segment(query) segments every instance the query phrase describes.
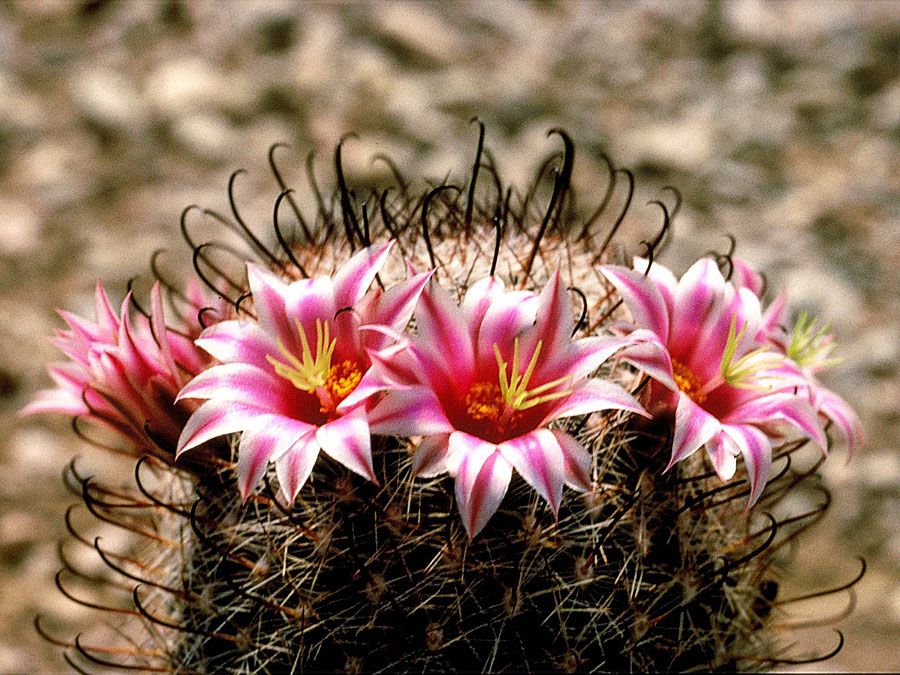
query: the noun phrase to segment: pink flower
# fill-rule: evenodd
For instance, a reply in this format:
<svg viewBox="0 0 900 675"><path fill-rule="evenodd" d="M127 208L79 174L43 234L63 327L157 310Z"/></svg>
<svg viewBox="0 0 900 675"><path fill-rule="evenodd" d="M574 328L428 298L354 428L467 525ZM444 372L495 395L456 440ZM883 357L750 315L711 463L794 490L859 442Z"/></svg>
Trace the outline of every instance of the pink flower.
<svg viewBox="0 0 900 675"><path fill-rule="evenodd" d="M763 321L757 335L758 340L769 344L799 368L805 377L802 389L806 394L811 406L829 420L847 445L850 458L856 453L863 442L861 420L846 401L819 381L815 375L840 362L839 358L832 357L834 342L826 327L820 326L816 319L802 312L791 329L787 329L785 320L787 297L782 292L765 311ZM758 295L762 285L748 285ZM734 263L742 268L749 268L747 264L736 259Z"/></svg>
<svg viewBox="0 0 900 675"><path fill-rule="evenodd" d="M196 343L221 362L197 376L179 393L179 399L206 399L187 423L177 445L179 454L220 435L242 431L238 452L237 475L242 497L245 501L264 473L269 462L274 461L284 497L292 502L310 474L320 449L347 468L374 482L369 425L367 417L368 396L349 398L371 367L367 349L380 349L388 339L378 332L360 333L360 326L376 323L398 331L406 326L429 274L420 274L385 291L366 292L391 251L391 243L360 250L333 277L323 276L288 283L256 266L248 263L248 280L258 321L236 320L221 322L204 331Z"/></svg>
<svg viewBox="0 0 900 675"><path fill-rule="evenodd" d="M160 284L156 283L151 292L151 320L141 315L130 317L131 293L127 295L117 316L103 287L98 281L95 299L96 322L91 322L64 311L59 313L70 328L60 331L52 341L71 361L48 367L57 388L39 392L35 400L22 410L22 414L58 412L84 417L113 429L140 449L158 454L161 448L166 458L171 458L181 431L193 408L191 404L174 402L179 389L209 361L193 344L191 330L179 332L166 327Z"/></svg>
<svg viewBox="0 0 900 675"><path fill-rule="evenodd" d="M590 489L590 455L573 437L561 430L546 428L552 420L613 408L645 414L635 399L618 386L588 377L625 342L617 338L590 337L572 341L574 325L569 297L557 271L539 295L526 291L506 291L501 281L494 278L481 279L468 290L460 308L442 288L433 283L422 295L416 313L417 336L396 336L399 342L371 355L375 365L361 388L387 391L369 415L372 433L423 436L413 458L413 474L428 477L448 471L454 478L458 507L470 539L477 534L499 507L515 470L558 512L564 483L582 491Z"/></svg>
<svg viewBox="0 0 900 675"><path fill-rule="evenodd" d="M742 454L752 488L748 508L758 500L767 479L773 440L781 438L781 428L786 423L825 448L824 435L815 411L793 389L804 381L803 374L783 356L758 341L756 337L763 322L759 300L749 286L758 285L749 276L739 289L724 279L715 263L707 258L696 262L678 281L669 270L655 262L645 275L647 260L636 259L634 270L619 266L602 266L601 271L619 292L634 321L624 328L636 345L621 352L620 357L646 373L654 380L649 390L647 407L654 415L674 413L675 423L672 453L667 469L704 446L721 480L731 479L736 469L736 457Z"/></svg>

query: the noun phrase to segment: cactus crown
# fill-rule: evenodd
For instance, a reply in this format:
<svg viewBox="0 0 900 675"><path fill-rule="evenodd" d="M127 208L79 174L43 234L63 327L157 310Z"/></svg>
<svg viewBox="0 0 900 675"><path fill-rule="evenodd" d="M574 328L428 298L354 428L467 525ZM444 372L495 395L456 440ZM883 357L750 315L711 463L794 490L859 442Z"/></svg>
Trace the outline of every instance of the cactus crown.
<svg viewBox="0 0 900 675"><path fill-rule="evenodd" d="M95 607L127 621L93 640L59 640L39 620L37 629L64 648L67 661L78 670L106 667L185 672L671 671L695 668L733 670L828 658L786 655L771 627L779 622L778 576L792 542L823 516L830 501L815 469L791 466L807 440L787 441L772 450L772 475L753 510L744 508L752 483L744 472L726 484L694 454L664 473L673 440L672 416L643 420L621 409L559 419L553 425L590 452L588 491L564 490L556 515L518 475L487 527L471 539L460 521L453 480L445 474L415 479L414 440L395 436L372 436L375 483L331 459L320 459L291 504L274 470L261 473L261 487L241 501L234 468L239 446L235 434L208 441L176 460L171 437L154 434L155 420L149 418L131 486L113 488L80 473L73 461L66 480L90 515L134 533L133 551L114 552L80 534L87 517L74 507L66 517L76 544L94 548L111 573L101 579L82 574L66 557L70 544L60 548L65 566L57 585L75 601L88 602L69 589L79 575L91 585L105 584L114 598ZM483 151L484 126L480 125L478 153L465 190L444 184L418 191L390 164L396 183L363 201L347 185L340 157L344 138L335 151L337 190L329 200L318 189L311 161L309 174L317 206L314 217L299 207L270 151L271 168L280 188L273 215L274 249L244 223L233 196L236 173L229 183L231 214L204 213L242 236L247 254L287 281L329 273L354 250L390 239L417 268L434 268L435 280L460 299L473 280L494 275L511 288L540 288L561 265L582 313L574 329L589 337L623 312L620 294L597 270L597 264L623 257L616 237L631 212L633 175L601 156L608 183L598 207L584 215L573 190L574 144L557 128L565 150L548 158L525 193L505 185L490 153ZM496 387L470 392L472 417L501 424L501 403L518 415L572 393L566 376L530 386L544 343L526 355L516 337L514 353L505 357L495 344ZM308 336L298 322L298 350L281 342L265 358L289 384L307 393L322 387L346 397L359 383L360 370L336 355L332 328L319 322ZM194 338L212 320L255 315L247 287L234 269L233 248L193 240L189 207L181 224L198 278L220 302L208 307L190 303L180 322ZM657 232L641 244L650 266L665 248L681 196L667 187L676 199L656 202L662 212ZM601 369L644 401L657 385L618 361ZM788 512L783 497L802 489L819 501L804 513ZM403 264L389 263L378 274L384 286L407 275ZM296 220L293 236L281 226L286 205ZM742 337L731 323L729 364ZM161 279L174 299L184 295Z"/></svg>

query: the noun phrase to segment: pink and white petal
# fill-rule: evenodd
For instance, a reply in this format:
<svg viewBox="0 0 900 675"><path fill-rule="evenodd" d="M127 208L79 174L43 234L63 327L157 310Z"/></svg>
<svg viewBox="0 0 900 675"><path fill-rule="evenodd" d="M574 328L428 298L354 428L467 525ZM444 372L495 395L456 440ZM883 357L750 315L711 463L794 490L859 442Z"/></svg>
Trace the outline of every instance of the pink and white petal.
<svg viewBox="0 0 900 675"><path fill-rule="evenodd" d="M578 384L570 395L559 400L544 419L542 425L554 419L582 415L602 410L613 409L630 411L649 418L649 415L635 398L621 387L610 382L598 379L591 379Z"/></svg>
<svg viewBox="0 0 900 675"><path fill-rule="evenodd" d="M648 329L657 335L663 342L667 342L669 337L670 319L666 301L656 281L635 270L621 266L603 265L599 269L620 294L637 327Z"/></svg>
<svg viewBox="0 0 900 675"><path fill-rule="evenodd" d="M242 402L273 412L289 413L298 391L285 380L253 366L241 363L231 363L214 366L198 375L182 388L175 401L190 398Z"/></svg>
<svg viewBox="0 0 900 675"><path fill-rule="evenodd" d="M448 437L448 450L445 460L447 471L452 477L457 478L463 460L470 455L479 456L482 463L491 453L496 452L496 445L488 441L461 431L454 431Z"/></svg>
<svg viewBox="0 0 900 675"><path fill-rule="evenodd" d="M330 277L321 276L319 277L297 280L288 285L285 292L285 309L290 326L290 333L288 337L280 336L285 344L293 346L297 353L301 354L301 344L297 330L297 321L303 327L307 341L313 349L316 344L317 334L316 321L333 324L338 307L335 300L334 284ZM337 337L331 324L331 337Z"/></svg>
<svg viewBox="0 0 900 675"><path fill-rule="evenodd" d="M18 415L23 417L36 414L53 413L59 413L71 415L84 415L90 411L82 399L80 393L66 389L48 389L37 392L32 401L18 411Z"/></svg>
<svg viewBox="0 0 900 675"><path fill-rule="evenodd" d="M591 490L591 456L581 443L567 433L561 430L552 430L562 452L563 459L564 479L565 484L574 489L584 492Z"/></svg>
<svg viewBox="0 0 900 675"><path fill-rule="evenodd" d="M570 344L575 325L571 300L569 293L562 280L559 269L557 269L542 290L537 301L535 328L528 332L523 351L529 355L533 353L538 340L542 341L541 360L554 359Z"/></svg>
<svg viewBox="0 0 900 675"><path fill-rule="evenodd" d="M674 310L674 299L677 289L678 281L674 274L666 267L655 261L651 263L649 259L641 257L634 257L632 265L635 270L647 276L655 283L665 302L669 317L672 317ZM649 263L649 274L647 271Z"/></svg>
<svg viewBox="0 0 900 675"><path fill-rule="evenodd" d="M440 403L431 389L421 386L413 386L403 389L389 389L368 414L370 434L407 436L451 433L455 429L448 419Z"/></svg>
<svg viewBox="0 0 900 675"><path fill-rule="evenodd" d="M706 323L711 312L718 302L726 287L726 283L715 262L708 258L703 258L692 265L680 279L675 297L675 310L672 318L671 335L667 344L674 357L688 360L696 348L697 326Z"/></svg>
<svg viewBox="0 0 900 675"><path fill-rule="evenodd" d="M160 282L158 280L152 288L150 295L151 303L151 323L155 339L159 347L162 359L172 376L180 380L181 376L180 372L174 360L170 346L164 313Z"/></svg>
<svg viewBox="0 0 900 675"><path fill-rule="evenodd" d="M565 475L563 454L555 435L549 429L541 428L519 437L504 442L498 445L498 450L532 488L546 500L557 517Z"/></svg>
<svg viewBox="0 0 900 675"><path fill-rule="evenodd" d="M204 403L193 413L184 428L178 441L176 453L176 459L180 454L216 437L236 432L252 426L258 416L268 414L268 411L249 404L230 401L211 400Z"/></svg>
<svg viewBox="0 0 900 675"><path fill-rule="evenodd" d="M671 460L665 470L670 470L673 465L689 456L705 444L722 429L720 421L708 413L685 394L680 392L676 412L672 454Z"/></svg>
<svg viewBox="0 0 900 675"><path fill-rule="evenodd" d="M317 460L320 448L314 432L310 432L296 441L295 445L276 461L276 471L279 481L281 494L289 504L293 502L300 490L307 480Z"/></svg>
<svg viewBox="0 0 900 675"><path fill-rule="evenodd" d="M265 472L269 462L276 460L290 449L302 436L313 434L315 427L298 421L273 415L262 415L257 418L252 426L244 430L239 443L237 467L236 471L242 500L246 500Z"/></svg>
<svg viewBox="0 0 900 675"><path fill-rule="evenodd" d="M725 481L731 479L736 471L736 456L740 453L740 449L729 436L722 431L712 437L706 445L707 453L720 480Z"/></svg>
<svg viewBox="0 0 900 675"><path fill-rule="evenodd" d="M362 324L382 324L397 331L402 331L407 325L426 285L433 274L433 270L416 275L410 279L395 284L384 291L377 289L364 297L360 320ZM364 346L368 349L378 349L384 346L389 338L385 335L366 332L362 337Z"/></svg>
<svg viewBox="0 0 900 675"><path fill-rule="evenodd" d="M358 252L349 259L334 275L334 301L337 309L353 306L362 298L383 265L393 246L394 242L390 241L386 243L371 246Z"/></svg>
<svg viewBox="0 0 900 675"><path fill-rule="evenodd" d="M117 334L120 321L112 307L107 294L101 282L98 280L95 291L95 308L97 323L97 328L103 341L108 342L114 342Z"/></svg>
<svg viewBox="0 0 900 675"><path fill-rule="evenodd" d="M288 285L275 275L252 263L247 263L247 273L248 283L253 299L253 304L259 324L264 332L270 335L279 337L286 345L290 345L294 330L291 322L288 317L285 304L288 293Z"/></svg>
<svg viewBox="0 0 900 675"><path fill-rule="evenodd" d="M371 452L371 436L366 414L362 408L358 408L318 428L315 438L323 451L337 461L352 471L377 484L377 479L374 473Z"/></svg>
<svg viewBox="0 0 900 675"><path fill-rule="evenodd" d="M480 326L470 326L477 348L476 352L479 369L496 367L496 357L494 346L498 347L504 360L512 361L514 339L535 323L539 297L529 291L510 291L496 297L484 313ZM524 350L520 355L520 368L523 369L531 355L531 350L525 355ZM543 344L541 362L545 361L549 345Z"/></svg>
<svg viewBox="0 0 900 675"><path fill-rule="evenodd" d="M786 350L786 342L785 327L783 326L785 313L787 305L787 296L786 292L781 292L769 306L765 311L763 315L763 322L760 328L759 336L765 337L771 340L775 339L782 348L782 350Z"/></svg>
<svg viewBox="0 0 900 675"><path fill-rule="evenodd" d="M468 289L462 301L461 305L466 321L470 328L476 329L480 326L485 314L490 306L505 293L505 285L498 277L485 277L472 284ZM472 337L473 343L477 342L477 334L473 332Z"/></svg>
<svg viewBox="0 0 900 675"><path fill-rule="evenodd" d="M719 375L721 366L721 357L724 352L733 322L736 337L743 332L734 356L738 358L760 345L756 341L756 336L762 321L759 299L747 287L736 290L727 283L717 297L710 311L696 330L690 350L684 349L685 358L684 362L701 381L707 381ZM688 352L693 356L687 357Z"/></svg>
<svg viewBox="0 0 900 675"><path fill-rule="evenodd" d="M639 329L624 337L594 336L579 339L569 344L564 350L564 355L553 359L546 360L542 358L537 372L543 380L551 380L568 375L571 382L576 382L592 374L615 353L631 346L642 344L641 335L651 336L658 344L658 338L650 331Z"/></svg>
<svg viewBox="0 0 900 675"><path fill-rule="evenodd" d="M245 363L273 373L273 368L265 357L272 356L280 360L281 356L274 338L263 330L256 322L244 320L227 320L213 325L204 330L195 343L216 359L224 363Z"/></svg>
<svg viewBox="0 0 900 675"><path fill-rule="evenodd" d="M734 442L740 450L747 470L751 491L746 509L750 509L758 500L762 493L768 478L769 469L771 465L771 444L768 438L762 431L751 425L727 425L722 429Z"/></svg>
<svg viewBox="0 0 900 675"><path fill-rule="evenodd" d="M449 434L436 434L425 438L418 444L412 462L412 473L413 477L431 478L446 472L446 457L448 452Z"/></svg>
<svg viewBox="0 0 900 675"><path fill-rule="evenodd" d="M650 377L673 391L678 391L678 387L675 381L671 357L666 347L655 334L648 330L640 329L631 333L627 339L633 340L634 346L628 347L620 353L619 358L645 373Z"/></svg>
<svg viewBox="0 0 900 675"><path fill-rule="evenodd" d="M505 495L512 475L512 467L494 445L461 433L453 433L450 438L448 455L452 454L462 457L457 467L455 487L458 508L470 541L479 533L497 510ZM466 448L459 448L460 444L464 444Z"/></svg>
<svg viewBox="0 0 900 675"><path fill-rule="evenodd" d="M832 391L820 385L817 390L819 410L833 423L834 427L847 444L848 448L848 460L856 454L863 443L862 425L859 417L847 402Z"/></svg>
<svg viewBox="0 0 900 675"><path fill-rule="evenodd" d="M474 370L474 347L462 311L453 301L447 292L432 280L421 296L416 313L416 321L419 337L416 341L417 351L426 356L430 367L436 367L448 374L455 374L455 379Z"/></svg>
<svg viewBox="0 0 900 675"><path fill-rule="evenodd" d="M766 428L785 421L811 439L825 452L827 451L827 441L820 418L814 409L805 401L790 393L779 393L750 399L731 411L722 421L732 425L754 425Z"/></svg>
<svg viewBox="0 0 900 675"><path fill-rule="evenodd" d="M764 278L747 262L740 258L731 256L732 269L731 282L736 288L746 288L759 298L765 286Z"/></svg>

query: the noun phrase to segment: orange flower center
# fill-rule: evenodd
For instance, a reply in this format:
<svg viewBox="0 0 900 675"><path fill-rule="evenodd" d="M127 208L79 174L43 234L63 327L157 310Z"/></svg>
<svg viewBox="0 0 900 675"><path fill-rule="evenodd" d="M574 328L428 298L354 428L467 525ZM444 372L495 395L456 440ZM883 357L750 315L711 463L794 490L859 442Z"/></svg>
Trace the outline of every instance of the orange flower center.
<svg viewBox="0 0 900 675"><path fill-rule="evenodd" d="M331 413L356 387L362 378L362 374L356 363L350 360L345 360L340 363L330 367L324 386L329 395L332 409L327 409L323 406L320 412Z"/></svg>
<svg viewBox="0 0 900 675"><path fill-rule="evenodd" d="M492 382L478 382L473 385L465 397L464 402L468 416L474 421L487 423L493 425L498 424L506 408L506 404L502 396L499 384Z"/></svg>
<svg viewBox="0 0 900 675"><path fill-rule="evenodd" d="M679 389L683 392L697 404L701 404L706 398L706 394L702 390L702 383L696 375L684 365L678 362L673 360L672 363L674 379Z"/></svg>

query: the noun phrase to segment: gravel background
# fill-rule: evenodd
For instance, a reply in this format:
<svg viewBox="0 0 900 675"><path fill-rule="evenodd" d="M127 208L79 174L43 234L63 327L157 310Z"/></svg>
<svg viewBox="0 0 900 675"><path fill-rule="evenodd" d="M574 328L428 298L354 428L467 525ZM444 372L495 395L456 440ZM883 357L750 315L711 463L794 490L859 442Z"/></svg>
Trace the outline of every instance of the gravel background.
<svg viewBox="0 0 900 675"><path fill-rule="evenodd" d="M22 0L0 4L0 598L0 671L44 671L64 665L54 649L37 640L30 622L40 612L63 634L91 623L91 615L61 598L52 585L67 496L58 477L63 466L76 453L92 471L127 473L129 469L76 441L63 419L17 420L14 412L47 380L42 368L57 352L41 338L59 325L53 307L90 313L92 286L98 276L120 298L130 276L145 271L152 250L168 246L178 251L177 217L189 202L224 207L227 175L239 165L251 171L239 185L241 203L264 219L277 190L265 168L265 152L277 140L297 148L297 167L309 147L328 155L342 133L355 129L362 137L347 148L348 171L356 177L370 171L372 152L387 152L410 175L465 174L475 145L470 116L480 115L504 173L521 184L548 147L546 129L563 125L580 144L597 144L635 172L644 186L678 185L686 198L667 263L679 270L709 248L723 248L727 231L739 236L739 252L766 271L773 286L787 285L796 305L830 320L845 360L827 380L862 413L869 442L861 456L847 466L841 450L824 467L836 498L832 512L799 553L790 588L807 590L853 577L858 554L871 562L854 615L840 624L848 639L843 654L819 670L900 670L900 449L898 445L900 212L898 208L900 113L900 3L871 1L564 3L465 2L456 4L288 4L280 2L90 2ZM835 636L821 630L801 634L800 645L825 651Z"/></svg>

